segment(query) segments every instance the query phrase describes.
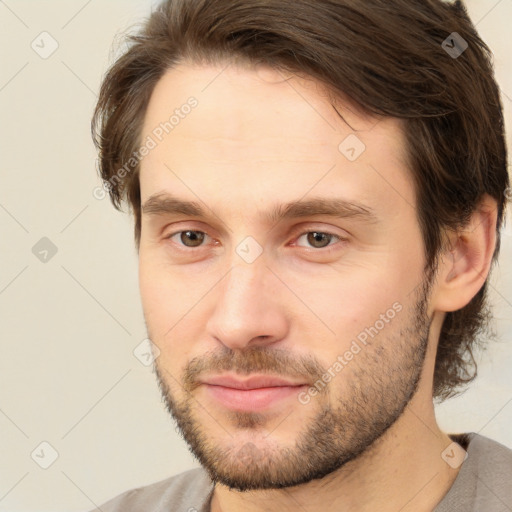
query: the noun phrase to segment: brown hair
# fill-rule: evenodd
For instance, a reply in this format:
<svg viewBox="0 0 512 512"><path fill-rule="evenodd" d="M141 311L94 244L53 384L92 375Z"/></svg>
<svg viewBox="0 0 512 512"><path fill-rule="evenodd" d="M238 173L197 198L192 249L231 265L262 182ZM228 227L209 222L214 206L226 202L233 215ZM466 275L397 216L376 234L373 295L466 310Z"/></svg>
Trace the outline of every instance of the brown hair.
<svg viewBox="0 0 512 512"><path fill-rule="evenodd" d="M266 65L319 80L334 95L346 97L368 114L404 118L409 164L415 182L418 220L423 236L428 272L436 267L439 253L444 246L445 232L463 227L485 192L497 200L497 245L493 259L497 258L509 180L502 107L493 69L491 52L478 35L461 1L451 3L435 0L169 0L161 3L137 34L128 36L129 48L112 66L105 76L92 122L93 139L99 152L99 171L115 207L120 210L122 200L126 198L135 216L135 241L139 248L141 227L140 210L139 161L132 158L140 143L140 133L147 105L155 85L165 72L185 59L195 63L243 62ZM491 317L485 300L487 280L468 305L457 311L447 313L439 340L434 377L434 397L443 400L458 393L457 388L476 377L476 365L472 351ZM453 48L464 48L452 38L455 31L469 45L460 56L449 54L445 41Z"/></svg>

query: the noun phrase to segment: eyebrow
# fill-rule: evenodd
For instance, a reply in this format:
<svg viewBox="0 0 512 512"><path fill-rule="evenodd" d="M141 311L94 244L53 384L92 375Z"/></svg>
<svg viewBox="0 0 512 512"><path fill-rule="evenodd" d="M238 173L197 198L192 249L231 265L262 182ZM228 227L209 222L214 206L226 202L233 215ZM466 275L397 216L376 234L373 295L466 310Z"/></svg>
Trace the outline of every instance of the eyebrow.
<svg viewBox="0 0 512 512"><path fill-rule="evenodd" d="M262 214L263 221L273 224L286 219L292 219L322 215L337 218L353 218L368 223L377 223L379 219L374 210L365 205L340 198L315 197L305 200L298 200L273 206L270 211ZM149 216L181 215L200 218L208 218L208 213L199 202L182 200L168 193L158 193L149 197L142 207L142 213Z"/></svg>

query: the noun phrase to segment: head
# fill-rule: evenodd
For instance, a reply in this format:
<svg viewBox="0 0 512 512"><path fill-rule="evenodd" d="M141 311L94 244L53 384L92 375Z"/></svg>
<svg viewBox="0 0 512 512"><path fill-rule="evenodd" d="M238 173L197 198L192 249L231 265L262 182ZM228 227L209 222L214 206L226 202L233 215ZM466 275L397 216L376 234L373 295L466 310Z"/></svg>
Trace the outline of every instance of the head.
<svg viewBox="0 0 512 512"><path fill-rule="evenodd" d="M365 451L395 423L420 388L439 401L455 394L477 374L472 352L490 320L485 301L487 273L497 254L509 182L502 110L488 49L479 38L461 3L420 0L367 1L259 0L179 0L162 3L104 78L93 122L101 175L117 209L125 199L134 215L142 300L149 337L158 346L157 375L166 402L194 453L215 478L241 489L290 486L325 476ZM249 410L222 405L203 383L211 375L223 373L279 375L300 386L276 405ZM469 46L455 59L441 43L456 31Z"/></svg>

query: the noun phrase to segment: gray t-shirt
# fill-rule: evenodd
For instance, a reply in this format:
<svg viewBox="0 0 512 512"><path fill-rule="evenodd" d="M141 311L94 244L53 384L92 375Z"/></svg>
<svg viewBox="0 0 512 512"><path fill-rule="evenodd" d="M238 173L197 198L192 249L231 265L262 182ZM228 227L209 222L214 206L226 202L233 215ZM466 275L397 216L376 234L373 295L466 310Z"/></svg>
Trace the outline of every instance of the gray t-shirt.
<svg viewBox="0 0 512 512"><path fill-rule="evenodd" d="M462 446L467 452L467 457L461 467L456 479L449 491L433 512L512 512L512 450L495 441L475 433L467 434L450 434L450 438ZM124 492L91 512L210 512L210 504L213 493L214 486L206 471L201 467L190 470L156 483Z"/></svg>

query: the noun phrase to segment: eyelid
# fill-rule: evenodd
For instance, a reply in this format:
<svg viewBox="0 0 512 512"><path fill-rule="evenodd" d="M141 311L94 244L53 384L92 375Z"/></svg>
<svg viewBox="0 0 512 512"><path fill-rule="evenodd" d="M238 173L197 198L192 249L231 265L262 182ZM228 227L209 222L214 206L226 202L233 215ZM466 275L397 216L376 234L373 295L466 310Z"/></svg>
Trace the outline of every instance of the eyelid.
<svg viewBox="0 0 512 512"><path fill-rule="evenodd" d="M182 233L188 231L199 232L204 234L211 238L213 238L203 226L194 225L193 221L188 222L186 221L176 223L171 226L168 226L162 230L162 233L165 233L166 229L170 227L173 229L166 234L162 236L164 240L168 239L177 234Z"/></svg>
<svg viewBox="0 0 512 512"><path fill-rule="evenodd" d="M331 235L338 238L342 241L348 240L352 236L349 232L341 227L330 224L324 224L318 221L309 221L311 222L302 223L294 228L292 232L292 236L296 236L307 233L313 232L317 232L325 234Z"/></svg>
<svg viewBox="0 0 512 512"><path fill-rule="evenodd" d="M317 224L306 223L306 225L302 224L296 227L292 232L292 236L296 236L308 233L315 232L326 234L338 237L338 238L343 239L348 238L348 234L344 231L341 233L337 233L335 229L331 227L322 226Z"/></svg>

